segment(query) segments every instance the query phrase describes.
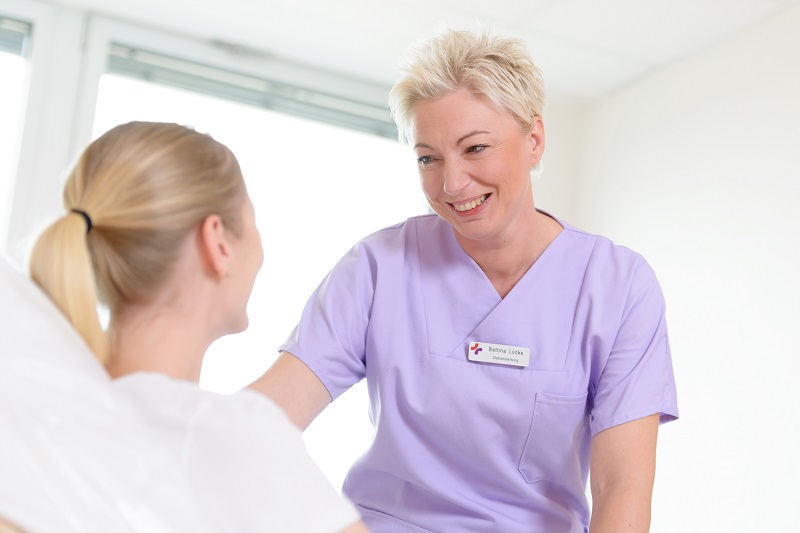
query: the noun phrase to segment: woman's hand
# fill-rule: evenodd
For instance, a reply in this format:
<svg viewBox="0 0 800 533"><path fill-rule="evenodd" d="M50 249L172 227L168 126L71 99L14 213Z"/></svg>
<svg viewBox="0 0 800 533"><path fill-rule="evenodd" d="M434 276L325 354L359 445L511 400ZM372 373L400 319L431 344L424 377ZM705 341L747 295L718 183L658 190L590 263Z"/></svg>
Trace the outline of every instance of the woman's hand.
<svg viewBox="0 0 800 533"><path fill-rule="evenodd" d="M656 449L659 415L655 414L610 428L599 433L591 441L590 475L593 506L589 533L647 533L650 526L651 502L656 460Z"/></svg>

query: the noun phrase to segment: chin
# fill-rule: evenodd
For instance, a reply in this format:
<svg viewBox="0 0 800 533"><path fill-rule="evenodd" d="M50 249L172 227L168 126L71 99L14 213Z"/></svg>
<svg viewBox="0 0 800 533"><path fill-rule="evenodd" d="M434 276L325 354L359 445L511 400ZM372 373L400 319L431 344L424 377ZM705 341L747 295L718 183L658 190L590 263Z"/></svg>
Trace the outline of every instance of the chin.
<svg viewBox="0 0 800 533"><path fill-rule="evenodd" d="M245 316L239 319L232 323L228 334L234 334L241 333L248 329L249 325L249 317Z"/></svg>
<svg viewBox="0 0 800 533"><path fill-rule="evenodd" d="M468 223L460 223L456 222L450 222L455 231L463 238L473 241L480 241L490 239L498 234L497 228L492 227L488 225L480 223L476 221L472 224Z"/></svg>

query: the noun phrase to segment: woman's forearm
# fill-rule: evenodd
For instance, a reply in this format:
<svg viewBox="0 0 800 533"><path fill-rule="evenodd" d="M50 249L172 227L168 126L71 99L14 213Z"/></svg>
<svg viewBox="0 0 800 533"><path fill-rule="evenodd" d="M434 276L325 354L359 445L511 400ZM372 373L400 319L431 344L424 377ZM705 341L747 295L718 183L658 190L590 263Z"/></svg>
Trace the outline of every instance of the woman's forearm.
<svg viewBox="0 0 800 533"><path fill-rule="evenodd" d="M589 533L647 533L650 527L651 503L655 473L656 446L659 418L658 413L610 428L597 434L592 440L590 474L593 509Z"/></svg>
<svg viewBox="0 0 800 533"><path fill-rule="evenodd" d="M589 533L648 533L650 525L652 484L649 485L632 480L628 482L622 481L598 491L598 494L593 494L593 507Z"/></svg>

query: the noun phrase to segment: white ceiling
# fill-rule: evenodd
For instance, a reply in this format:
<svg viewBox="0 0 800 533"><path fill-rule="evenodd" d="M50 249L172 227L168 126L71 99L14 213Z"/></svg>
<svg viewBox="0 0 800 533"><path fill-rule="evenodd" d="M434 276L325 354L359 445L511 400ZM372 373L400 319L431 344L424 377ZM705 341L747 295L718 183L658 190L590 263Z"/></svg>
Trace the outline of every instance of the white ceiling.
<svg viewBox="0 0 800 533"><path fill-rule="evenodd" d="M395 0L391 2L375 0L47 0L51 2L213 40L220 40L389 86L396 78L405 52L417 40L443 28L485 28L524 39L544 74L550 99L579 100L599 98L655 70L780 13L784 9L800 0Z"/></svg>

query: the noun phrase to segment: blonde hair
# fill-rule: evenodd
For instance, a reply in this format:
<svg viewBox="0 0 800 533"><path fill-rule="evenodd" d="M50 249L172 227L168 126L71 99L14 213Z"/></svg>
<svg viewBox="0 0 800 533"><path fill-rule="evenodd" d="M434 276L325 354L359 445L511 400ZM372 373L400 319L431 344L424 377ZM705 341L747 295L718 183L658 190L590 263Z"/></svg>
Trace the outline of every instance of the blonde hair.
<svg viewBox="0 0 800 533"><path fill-rule="evenodd" d="M103 363L107 360L108 343L97 314L98 301L107 305L112 315L124 304L144 301L164 280L175 260L182 241L209 215L216 213L236 236L241 232L240 209L246 190L238 163L229 149L209 136L176 124L132 122L112 129L90 144L81 155L68 177L64 190L64 203L67 213L50 225L37 240L30 261L31 277L52 299Z"/></svg>
<svg viewBox="0 0 800 533"><path fill-rule="evenodd" d="M398 129L400 141L413 144L414 133L412 126L414 107L419 100L439 98L460 89L465 89L475 94L484 96L500 109L510 113L524 131L530 131L535 116L542 116L545 97L543 79L523 43L517 39L496 37L486 33L475 33L467 31L448 30L444 34L434 37L412 52L403 77L393 86L389 98L389 105Z"/></svg>

